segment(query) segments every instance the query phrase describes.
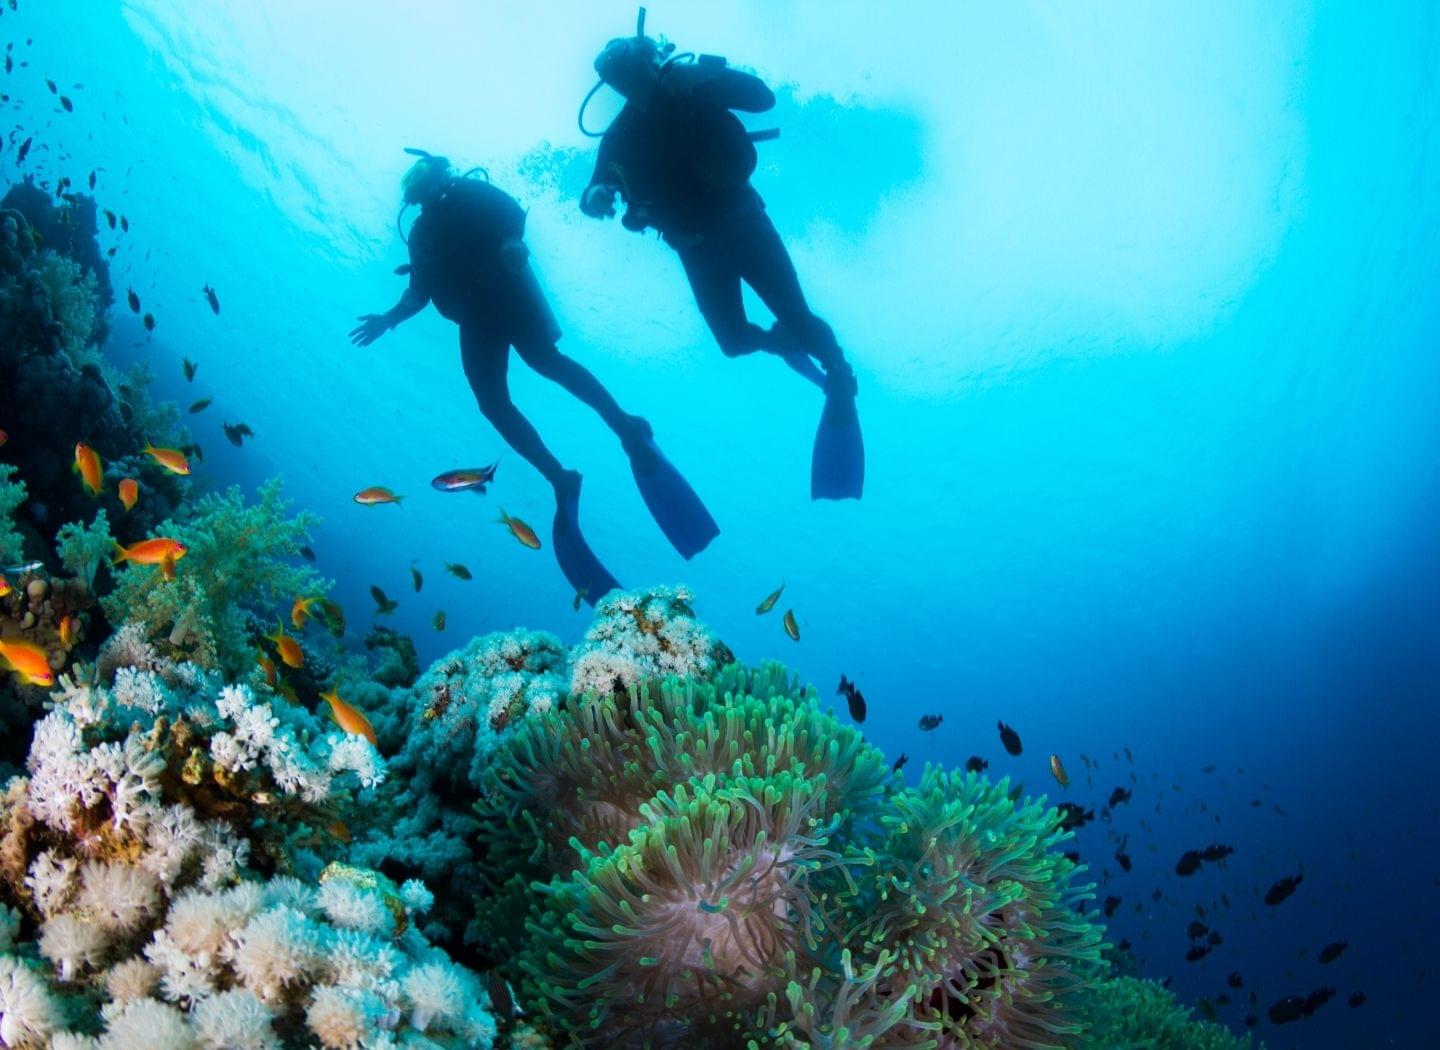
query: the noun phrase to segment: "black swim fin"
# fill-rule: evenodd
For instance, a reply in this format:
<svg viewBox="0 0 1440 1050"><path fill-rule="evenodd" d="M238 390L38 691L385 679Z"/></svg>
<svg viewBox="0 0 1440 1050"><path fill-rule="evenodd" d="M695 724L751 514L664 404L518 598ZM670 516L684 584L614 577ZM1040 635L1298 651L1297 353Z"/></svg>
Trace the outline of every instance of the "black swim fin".
<svg viewBox="0 0 1440 1050"><path fill-rule="evenodd" d="M813 446L811 489L812 499L860 499L863 493L865 466L864 444L855 403L855 389L853 375L827 377L825 404Z"/></svg>
<svg viewBox="0 0 1440 1050"><path fill-rule="evenodd" d="M592 607L610 591L620 589L620 585L600 562L588 545L579 527L578 506L581 480L579 474L573 474L573 484L568 481L557 491L557 507L552 526L552 541L559 566L572 587Z"/></svg>
<svg viewBox="0 0 1440 1050"><path fill-rule="evenodd" d="M636 484L653 518L677 552L687 560L704 549L719 533L719 527L699 497L680 472L662 453L649 436L627 447Z"/></svg>

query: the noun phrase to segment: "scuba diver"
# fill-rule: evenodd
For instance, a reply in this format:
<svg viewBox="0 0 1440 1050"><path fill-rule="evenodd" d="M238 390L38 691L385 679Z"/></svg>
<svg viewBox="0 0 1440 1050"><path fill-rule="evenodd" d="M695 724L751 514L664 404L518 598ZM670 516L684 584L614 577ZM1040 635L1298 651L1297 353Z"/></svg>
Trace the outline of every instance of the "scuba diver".
<svg viewBox="0 0 1440 1050"><path fill-rule="evenodd" d="M627 414L588 369L556 348L561 332L528 259L530 254L523 240L526 213L513 198L485 181L454 173L447 158L412 149L406 151L419 158L401 180L405 207L420 206L407 242L410 256L409 284L397 304L383 314L362 315L349 337L356 346L366 347L432 302L443 316L458 324L462 364L480 409L502 438L548 480L555 491L554 548L562 570L580 595L592 605L618 584L589 549L579 528L580 472L563 467L510 397L507 374L511 346L530 367L594 409L621 441L642 496L659 526L683 558L693 557L718 534L719 529L693 490L655 445L650 425L641 417Z"/></svg>
<svg viewBox="0 0 1440 1050"><path fill-rule="evenodd" d="M813 449L811 491L813 499L861 498L864 476L864 450L855 403L857 383L829 325L808 307L788 252L750 181L757 160L753 141L774 137L776 131L749 133L731 110L759 113L774 107L775 96L758 77L731 68L718 56L672 56L674 44L661 45L644 34L645 11L641 8L635 37L612 39L594 62L600 79L580 108L580 128L588 136L601 138L595 170L580 202L583 213L595 218L614 217L616 194L627 204L621 224L635 232L653 226L678 254L703 317L727 357L763 350L774 353L823 389L826 401ZM604 83L626 98L623 109L604 133L589 132L584 125L584 107ZM746 318L740 282L749 284L777 319L768 330Z"/></svg>

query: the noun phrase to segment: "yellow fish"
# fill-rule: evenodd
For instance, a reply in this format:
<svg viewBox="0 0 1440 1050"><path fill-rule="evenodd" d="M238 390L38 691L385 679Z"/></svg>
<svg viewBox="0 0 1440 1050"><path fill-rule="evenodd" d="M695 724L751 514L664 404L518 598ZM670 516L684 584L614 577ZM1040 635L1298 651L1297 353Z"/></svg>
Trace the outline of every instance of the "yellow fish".
<svg viewBox="0 0 1440 1050"><path fill-rule="evenodd" d="M138 482L132 478L125 478L119 483L118 490L119 499L127 512L133 509L139 499Z"/></svg>
<svg viewBox="0 0 1440 1050"><path fill-rule="evenodd" d="M786 634L794 641L798 642L800 639L800 631L792 608L784 613L783 624Z"/></svg>
<svg viewBox="0 0 1440 1050"><path fill-rule="evenodd" d="M27 684L39 686L49 686L55 684L55 674L50 667L44 650L33 644L21 641L8 642L0 639L0 658L9 669L13 671Z"/></svg>
<svg viewBox="0 0 1440 1050"><path fill-rule="evenodd" d="M784 581L780 586L766 597L757 607L755 611L757 615L762 615L771 611L777 602L785 587Z"/></svg>
<svg viewBox="0 0 1440 1050"><path fill-rule="evenodd" d="M179 475L189 475L191 471L190 465L186 457L177 450L165 448L156 448L147 442L143 451L150 456L159 464L172 473Z"/></svg>
<svg viewBox="0 0 1440 1050"><path fill-rule="evenodd" d="M391 490L383 486L373 486L355 493L354 502L364 505L394 504L399 507L405 497L394 494Z"/></svg>
<svg viewBox="0 0 1440 1050"><path fill-rule="evenodd" d="M541 549L541 542L534 530L526 523L519 519L508 515L503 508L500 508L501 517L499 523L506 525L513 536L524 546L533 550Z"/></svg>
<svg viewBox="0 0 1440 1050"><path fill-rule="evenodd" d="M174 582L176 575L176 557L173 552L167 552L161 561L160 565L162 576L166 582Z"/></svg>
<svg viewBox="0 0 1440 1050"><path fill-rule="evenodd" d="M99 455L85 443L76 443L74 451L74 468L81 478L84 486L92 496L98 496L103 486L103 466Z"/></svg>
<svg viewBox="0 0 1440 1050"><path fill-rule="evenodd" d="M1065 769L1058 755L1052 754L1049 759L1050 767L1053 776L1062 788L1067 788L1070 782Z"/></svg>
<svg viewBox="0 0 1440 1050"><path fill-rule="evenodd" d="M276 688L278 679L277 668L275 664L262 650L257 653L257 663L264 673L266 683L271 689Z"/></svg>
<svg viewBox="0 0 1440 1050"><path fill-rule="evenodd" d="M13 591L13 587L4 575L0 575L0 598L7 596Z"/></svg>
<svg viewBox="0 0 1440 1050"><path fill-rule="evenodd" d="M73 647L77 639L78 627L74 617L69 614L62 618L59 628L60 641L67 649Z"/></svg>
<svg viewBox="0 0 1440 1050"><path fill-rule="evenodd" d="M373 745L377 744L377 738L373 727L366 716L354 706L340 697L337 688L333 688L328 693L321 693L321 698L329 704L332 718L343 731L349 734L363 736Z"/></svg>
<svg viewBox="0 0 1440 1050"><path fill-rule="evenodd" d="M285 634L283 624L277 624L276 633L263 636L275 644L281 660L285 665L293 669L302 668L304 661L304 655L298 643L291 637Z"/></svg>

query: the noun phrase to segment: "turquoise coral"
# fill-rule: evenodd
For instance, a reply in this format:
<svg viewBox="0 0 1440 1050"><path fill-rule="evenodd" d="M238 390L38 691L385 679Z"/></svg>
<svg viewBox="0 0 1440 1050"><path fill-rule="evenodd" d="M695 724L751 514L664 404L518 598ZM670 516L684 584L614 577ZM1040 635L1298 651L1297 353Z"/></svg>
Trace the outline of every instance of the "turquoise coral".
<svg viewBox="0 0 1440 1050"><path fill-rule="evenodd" d="M1088 989L1076 997L1077 1015L1088 1027L1075 1045L1081 1050L1110 1050L1119 1046L1136 1050L1249 1050L1254 1045L1249 1036L1237 1037L1222 1025L1193 1018L1191 1010L1179 1004L1173 992L1156 981L1116 975Z"/></svg>
<svg viewBox="0 0 1440 1050"><path fill-rule="evenodd" d="M0 566L19 562L23 556L23 543L21 535L15 525L15 512L26 499L26 487L24 482L15 478L15 469L11 464L0 463Z"/></svg>

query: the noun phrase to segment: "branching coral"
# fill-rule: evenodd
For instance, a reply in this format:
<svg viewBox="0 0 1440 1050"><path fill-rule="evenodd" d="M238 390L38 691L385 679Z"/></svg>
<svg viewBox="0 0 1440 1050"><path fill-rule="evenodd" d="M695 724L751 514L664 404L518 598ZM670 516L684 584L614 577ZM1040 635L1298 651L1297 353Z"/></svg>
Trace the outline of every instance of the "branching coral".
<svg viewBox="0 0 1440 1050"><path fill-rule="evenodd" d="M1172 991L1155 981L1118 975L1087 989L1075 997L1078 1018L1089 1026L1076 1045L1084 1050L1107 1050L1114 1047L1129 1047L1138 1050L1248 1050L1253 1044L1249 1036L1237 1037L1222 1025L1192 1018L1190 1010L1180 1005Z"/></svg>
<svg viewBox="0 0 1440 1050"><path fill-rule="evenodd" d="M91 523L74 522L63 525L57 533L57 552L66 570L93 588L97 568L108 559L115 547L105 510L100 509Z"/></svg>
<svg viewBox="0 0 1440 1050"><path fill-rule="evenodd" d="M156 531L185 544L189 551L176 566L176 580L166 581L159 565L128 566L118 571L115 589L101 601L112 622L135 621L144 623L151 639L174 655L239 678L252 665L254 629L259 624L273 625L277 609L287 608L295 596L322 594L328 587L311 569L294 561L319 519L305 511L291 517L278 478L260 487L258 503L247 507L238 488L201 498L181 519L164 522Z"/></svg>

